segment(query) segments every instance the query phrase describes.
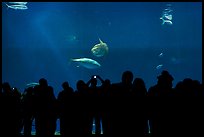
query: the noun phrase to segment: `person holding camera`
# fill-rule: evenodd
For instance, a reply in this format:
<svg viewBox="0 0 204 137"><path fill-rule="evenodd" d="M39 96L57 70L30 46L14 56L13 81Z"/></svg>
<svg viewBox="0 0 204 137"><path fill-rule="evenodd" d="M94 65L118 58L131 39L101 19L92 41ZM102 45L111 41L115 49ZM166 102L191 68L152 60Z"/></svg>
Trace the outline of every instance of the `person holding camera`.
<svg viewBox="0 0 204 137"><path fill-rule="evenodd" d="M90 110L89 108L90 125L91 131L98 135L101 134L102 134L102 127L101 123L102 113L103 109L101 109L103 105L103 99L102 97L103 93L102 86L96 86L98 85L98 81L99 79L103 86L104 81L100 76L96 75L95 75L91 77L91 79L87 82L88 88L89 102ZM94 128L93 125L93 119L95 122Z"/></svg>

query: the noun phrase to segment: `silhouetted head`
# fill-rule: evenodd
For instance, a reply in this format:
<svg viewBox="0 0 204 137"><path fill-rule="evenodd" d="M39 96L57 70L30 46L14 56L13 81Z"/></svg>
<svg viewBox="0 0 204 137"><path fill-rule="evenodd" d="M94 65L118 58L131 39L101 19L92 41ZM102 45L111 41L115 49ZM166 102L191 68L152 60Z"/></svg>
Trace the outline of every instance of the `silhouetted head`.
<svg viewBox="0 0 204 137"><path fill-rule="evenodd" d="M110 87L111 83L109 79L108 79L104 80L104 81L102 85L104 87Z"/></svg>
<svg viewBox="0 0 204 137"><path fill-rule="evenodd" d="M80 80L78 81L76 87L77 85L77 90L80 91L84 90L86 87L86 83L82 80Z"/></svg>
<svg viewBox="0 0 204 137"><path fill-rule="evenodd" d="M171 81L175 80L174 79L169 73L169 72L165 70L163 71L162 71L161 75L157 77L159 79Z"/></svg>
<svg viewBox="0 0 204 137"><path fill-rule="evenodd" d="M185 78L183 81L183 83L186 89L187 87L189 91L190 88L193 88L193 80L190 78Z"/></svg>
<svg viewBox="0 0 204 137"><path fill-rule="evenodd" d="M184 84L187 85L191 85L193 81L191 78L185 78L183 81Z"/></svg>
<svg viewBox="0 0 204 137"><path fill-rule="evenodd" d="M31 87L29 87L25 90L25 94L28 95L32 95L34 90L33 89L35 88Z"/></svg>
<svg viewBox="0 0 204 137"><path fill-rule="evenodd" d="M132 90L135 95L143 97L146 96L147 92L146 86L145 85L145 81L144 83L143 79L139 78L135 78L133 82L133 88L132 89L134 90Z"/></svg>
<svg viewBox="0 0 204 137"><path fill-rule="evenodd" d="M42 77L39 81L39 85L44 86L48 86L47 80L43 78Z"/></svg>
<svg viewBox="0 0 204 137"><path fill-rule="evenodd" d="M110 85L111 83L109 79L105 79L104 84L106 85Z"/></svg>
<svg viewBox="0 0 204 137"><path fill-rule="evenodd" d="M69 87L69 83L67 81L62 84L63 89L68 89Z"/></svg>
<svg viewBox="0 0 204 137"><path fill-rule="evenodd" d="M196 88L201 87L201 83L197 80L193 80L192 83L194 88Z"/></svg>
<svg viewBox="0 0 204 137"><path fill-rule="evenodd" d="M182 90L183 88L183 83L184 82L181 81L177 82L177 83L175 87L176 90Z"/></svg>
<svg viewBox="0 0 204 137"><path fill-rule="evenodd" d="M17 96L21 96L21 94L17 88L15 86L12 90L14 95Z"/></svg>
<svg viewBox="0 0 204 137"><path fill-rule="evenodd" d="M122 83L127 84L128 84L128 85L132 83L133 79L133 73L130 71L125 71L124 73L123 71L122 78Z"/></svg>
<svg viewBox="0 0 204 137"><path fill-rule="evenodd" d="M141 87L145 88L145 84L143 80L144 79L139 78L135 78L133 82L133 86L136 87Z"/></svg>
<svg viewBox="0 0 204 137"><path fill-rule="evenodd" d="M172 87L172 82L174 79L169 73L169 72L165 70L163 71L162 71L161 75L157 77L158 79L158 84L170 87Z"/></svg>
<svg viewBox="0 0 204 137"><path fill-rule="evenodd" d="M5 93L11 92L11 88L9 83L7 82L6 82L2 84L2 88Z"/></svg>

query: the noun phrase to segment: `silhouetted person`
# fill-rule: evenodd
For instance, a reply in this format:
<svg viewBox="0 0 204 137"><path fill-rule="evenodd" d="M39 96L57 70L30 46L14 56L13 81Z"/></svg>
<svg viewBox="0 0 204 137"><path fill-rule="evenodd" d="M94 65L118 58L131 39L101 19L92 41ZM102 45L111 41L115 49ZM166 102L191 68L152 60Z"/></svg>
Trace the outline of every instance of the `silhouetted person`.
<svg viewBox="0 0 204 137"><path fill-rule="evenodd" d="M132 89L133 73L130 71L124 71L122 75L122 79L120 83L118 83L112 84L111 89L111 95L112 99L111 106L112 106L111 115L112 122L111 123L112 135L115 136L121 135L124 136L128 136L129 130L128 119L130 109L132 109L130 106L131 101L129 100Z"/></svg>
<svg viewBox="0 0 204 137"><path fill-rule="evenodd" d="M184 94L184 86L182 81L179 81L176 85L174 89L175 89L175 94L173 94L177 97L182 97Z"/></svg>
<svg viewBox="0 0 204 137"><path fill-rule="evenodd" d="M39 85L35 86L35 116L36 134L38 136L53 136L55 132L56 124L56 115L57 117L56 110L56 99L53 92L53 88L50 86L48 86L47 81L47 80L43 78L39 80Z"/></svg>
<svg viewBox="0 0 204 137"><path fill-rule="evenodd" d="M91 135L92 121L93 117L90 116L90 112L92 108L92 106L90 106L90 103L93 103L90 101L90 97L88 93L88 86L83 80L79 80L76 85L77 86L77 90L75 91L76 101L74 106L76 107L76 122L78 129L77 127L76 137L81 136L87 137Z"/></svg>
<svg viewBox="0 0 204 137"><path fill-rule="evenodd" d="M100 107L99 112L101 123L100 122L101 126L100 128L102 133L103 130L103 136L110 136L111 134L110 123L111 125L110 110L112 109L110 105L111 101L110 93L111 87L111 83L109 79L106 79L104 80L99 76L96 77L101 81L102 85L98 88L100 88L99 99L99 103Z"/></svg>
<svg viewBox="0 0 204 137"><path fill-rule="evenodd" d="M173 92L172 87L172 82L174 79L169 73L169 72L164 70L161 75L157 77L158 80L156 85L152 87L151 86L148 92L148 95L151 96L170 96L172 93Z"/></svg>
<svg viewBox="0 0 204 137"><path fill-rule="evenodd" d="M88 90L89 102L88 100L90 108L89 111L90 123L89 121L90 125L90 129L92 130L93 117L95 120L95 134L100 134L100 126L101 112L100 114L101 108L101 102L100 98L101 94L101 89L97 86L98 80L97 81L97 76L92 76L90 80L87 82L88 88L89 86ZM92 106L94 107L91 107Z"/></svg>
<svg viewBox="0 0 204 137"><path fill-rule="evenodd" d="M69 86L68 82L64 82L62 85L63 89L58 95L59 110L60 126L60 133L62 137L72 136L73 137L76 131L75 132L76 124L76 118L75 105L75 98L73 89Z"/></svg>
<svg viewBox="0 0 204 137"><path fill-rule="evenodd" d="M93 110L90 111L93 113L93 117L95 121L95 134L98 135L102 134L105 136L109 136L110 134L110 115L109 113L110 109L109 105L110 101L110 97L108 98L110 90L110 80L106 79L107 80L103 80L98 74L97 76L96 74L95 79L93 75L92 78L90 81L91 85L89 88L90 91L91 89L91 93L88 95L91 95L94 105L93 103ZM102 86L97 86L98 81L100 81L101 85Z"/></svg>
<svg viewBox="0 0 204 137"><path fill-rule="evenodd" d="M143 79L139 78L135 78L133 82L133 87L132 91L134 96L138 97L142 97L142 98L146 97L147 93L147 90L144 82Z"/></svg>
<svg viewBox="0 0 204 137"><path fill-rule="evenodd" d="M22 101L23 114L23 118L24 134L26 136L31 136L32 124L32 123L34 116L34 87L27 87L29 88L25 89L25 91Z"/></svg>
<svg viewBox="0 0 204 137"><path fill-rule="evenodd" d="M204 105L203 99L201 85L199 82L190 78L186 78L182 81L178 82L175 88L178 97L179 94L179 98L180 97L177 102L177 109L176 113L178 118L177 119L176 127L177 131L177 134L184 136L196 136L194 137L204 136L203 131L204 126L202 126L204 121L203 114L204 116L203 107L203 103Z"/></svg>
<svg viewBox="0 0 204 137"><path fill-rule="evenodd" d="M147 99L146 101L147 90L144 82L143 79L139 78L135 78L133 82L132 90L130 100L131 101L130 106L128 120L129 118L129 125L132 125L130 126L129 127L129 132L131 136L135 136L144 137L148 130L147 121Z"/></svg>
<svg viewBox="0 0 204 137"><path fill-rule="evenodd" d="M12 90L15 102L15 106L16 114L15 112L16 122L16 132L19 136L21 131L22 119L23 119L22 116L23 118L22 113L22 105L21 96L22 96L19 90L15 87L13 88L12 89Z"/></svg>
<svg viewBox="0 0 204 137"><path fill-rule="evenodd" d="M201 83L197 80L193 80L192 83L193 88L195 93L195 96L200 97L204 97L204 89L203 91Z"/></svg>
<svg viewBox="0 0 204 137"><path fill-rule="evenodd" d="M175 89L175 94L176 96L185 97L194 97L192 96L199 97L203 97L204 93L203 95L203 91L201 83L197 80L193 80L190 78L186 78L182 81L180 81L176 84Z"/></svg>
<svg viewBox="0 0 204 137"><path fill-rule="evenodd" d="M172 99L169 98L174 95L174 91L172 87L172 82L174 79L169 73L169 72L165 70L163 71L162 71L161 75L157 77L158 80L156 85L149 88L148 95L150 97L151 97L148 103L149 108L148 109L150 113L149 114L151 129L151 133L153 137L161 136L165 136L167 132L169 136L173 134L175 129L174 126L175 126L173 121L176 119L174 119L175 117L173 111L175 110L174 108L174 104L170 103L172 102Z"/></svg>
<svg viewBox="0 0 204 137"><path fill-rule="evenodd" d="M192 119L192 123L190 123L191 127L193 128L192 133L193 135L193 132L195 137L204 136L204 131L203 133L204 124L203 126L204 120L204 113L203 109L204 99L203 100L204 96L204 91L203 84L201 84L198 80L194 80L193 79L192 84L195 94L195 102L193 102L193 104L192 111L191 111L193 115L191 115Z"/></svg>
<svg viewBox="0 0 204 137"><path fill-rule="evenodd" d="M2 135L6 135L4 134L10 133L15 131L15 126L14 128L12 123L14 122L13 115L14 110L13 105L15 105L11 102L13 102L12 91L12 90L9 83L7 82L6 82L2 84L2 92L1 109L2 107L1 116L1 123L0 121L1 127L1 132L0 134Z"/></svg>
<svg viewBox="0 0 204 137"><path fill-rule="evenodd" d="M2 84L2 90L3 88L2 97L2 109L1 113L2 117L1 124L2 132L0 134L10 136L19 136L20 134L19 128L20 116L20 102L19 93L16 92L18 92L17 89L12 90L9 83L7 82L6 82Z"/></svg>

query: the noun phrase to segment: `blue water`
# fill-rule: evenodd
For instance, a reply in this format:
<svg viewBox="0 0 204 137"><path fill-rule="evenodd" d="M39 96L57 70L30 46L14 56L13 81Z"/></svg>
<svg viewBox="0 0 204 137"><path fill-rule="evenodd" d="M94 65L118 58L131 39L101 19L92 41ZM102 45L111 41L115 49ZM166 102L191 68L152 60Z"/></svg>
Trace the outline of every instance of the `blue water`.
<svg viewBox="0 0 204 137"><path fill-rule="evenodd" d="M156 77L163 69L167 69L175 77L174 86L179 81L189 77L201 81L202 72L202 2L189 3L179 2L170 3L172 4L173 25L161 25L163 21L159 19L167 3L163 2L144 2L146 3L136 2L132 3L116 2L99 2L95 3L87 2L28 2L28 10L16 10L9 8L2 2L2 80L10 82L11 85L16 87L23 91L26 84L32 82L37 82L40 78L45 77L50 85L54 87L56 96L61 89L61 82L68 81L75 90L77 80L81 79L88 81L93 74L101 75L102 78L108 78L113 82L120 82L122 72L126 70L130 70L134 73L134 77L142 77L148 87L156 83ZM88 57L97 60L102 66L98 69L92 70L77 66L69 61L70 58L78 58L80 57ZM99 42L98 37L109 46L109 53L104 57L100 58L93 56L90 50L93 46ZM162 64L162 68L156 69L157 66ZM163 52L162 58L158 55Z"/></svg>
<svg viewBox="0 0 204 137"><path fill-rule="evenodd" d="M156 76L160 74L163 69L167 69L174 78L173 85L187 77L198 80L202 82L202 2L175 2L171 3L172 13L172 25L162 25L161 15L168 3L162 2L136 2L132 3L116 2L99 2L95 3L89 2L28 2L27 6L28 10L16 10L9 8L2 2L2 81L9 81L12 87L16 87L23 93L26 84L32 82L36 82L43 77L47 79L49 85L53 86L56 97L62 89L61 84L67 80L72 88L76 89L76 82L80 79L88 81L92 75L98 74L104 79L109 78L112 83L121 81L122 72L126 70L131 70L135 77L139 77L143 78L148 88L157 82ZM100 63L101 67L97 69L87 69L83 67L78 67L69 61L72 58L79 58L86 57L94 59ZM109 46L109 52L106 56L99 58L94 56L90 50L94 45L99 43L99 38Z"/></svg>

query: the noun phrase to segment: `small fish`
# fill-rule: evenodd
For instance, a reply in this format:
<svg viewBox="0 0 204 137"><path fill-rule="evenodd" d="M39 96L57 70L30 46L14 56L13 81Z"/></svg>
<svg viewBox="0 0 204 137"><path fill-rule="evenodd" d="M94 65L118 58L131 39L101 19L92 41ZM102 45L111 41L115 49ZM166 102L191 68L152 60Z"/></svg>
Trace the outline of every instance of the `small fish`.
<svg viewBox="0 0 204 137"><path fill-rule="evenodd" d="M17 9L21 10L25 10L28 9L26 5L9 5L5 3L7 6L9 8L17 10Z"/></svg>
<svg viewBox="0 0 204 137"><path fill-rule="evenodd" d="M168 8L166 9L164 9L165 14L166 13L169 13L173 11L172 9Z"/></svg>
<svg viewBox="0 0 204 137"><path fill-rule="evenodd" d="M157 71L158 70L162 68L163 66L163 64L159 64L161 65L156 66Z"/></svg>
<svg viewBox="0 0 204 137"><path fill-rule="evenodd" d="M160 18L163 22L162 23L163 26L166 22L166 24L171 25L173 24L171 20L166 20L162 18L164 17L160 17Z"/></svg>
<svg viewBox="0 0 204 137"><path fill-rule="evenodd" d="M168 20L172 20L172 15L170 14L164 14L164 18L166 18Z"/></svg>
<svg viewBox="0 0 204 137"><path fill-rule="evenodd" d="M101 65L96 61L92 59L88 58L79 58L77 59L71 59L72 62L76 62L78 64L78 68L80 66L82 66L89 69L95 69L100 67Z"/></svg>
<svg viewBox="0 0 204 137"><path fill-rule="evenodd" d="M162 57L163 57L163 53L162 52L157 56Z"/></svg>

